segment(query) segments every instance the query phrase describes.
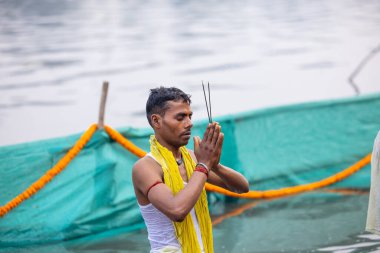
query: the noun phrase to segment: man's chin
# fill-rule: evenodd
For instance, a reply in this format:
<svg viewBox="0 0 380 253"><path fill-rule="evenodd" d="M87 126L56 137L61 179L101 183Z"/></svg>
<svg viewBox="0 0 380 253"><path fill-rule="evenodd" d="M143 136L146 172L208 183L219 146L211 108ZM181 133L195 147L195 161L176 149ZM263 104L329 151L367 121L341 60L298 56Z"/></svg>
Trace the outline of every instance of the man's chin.
<svg viewBox="0 0 380 253"><path fill-rule="evenodd" d="M183 145L181 146L184 146L188 144L191 137L190 135L183 135L185 136L181 136L181 141Z"/></svg>

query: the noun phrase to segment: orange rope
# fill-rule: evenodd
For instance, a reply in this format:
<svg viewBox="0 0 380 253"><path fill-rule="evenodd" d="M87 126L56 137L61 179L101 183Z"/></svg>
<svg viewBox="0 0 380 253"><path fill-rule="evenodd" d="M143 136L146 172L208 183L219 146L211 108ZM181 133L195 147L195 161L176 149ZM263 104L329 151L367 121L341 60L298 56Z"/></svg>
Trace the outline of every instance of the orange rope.
<svg viewBox="0 0 380 253"><path fill-rule="evenodd" d="M368 154L367 156L348 168L334 175L322 180L313 183L279 189L263 191L249 191L248 193L238 194L227 190L223 188L206 183L206 190L223 194L228 196L240 198L271 198L284 196L313 190L333 184L351 175L371 162L371 154ZM93 124L81 137L63 158L52 168L22 193L17 196L5 205L0 207L0 217L2 217L20 204L25 200L29 198L41 189L65 168L71 161L83 148L91 138L97 129L97 125ZM139 157L142 157L147 153L135 145L115 130L108 126L104 127L109 136L120 144L132 153Z"/></svg>
<svg viewBox="0 0 380 253"><path fill-rule="evenodd" d="M141 158L141 157L145 156L147 152L143 150L135 145L130 141L123 136L118 132L110 127L106 125L107 126L104 126L105 131L107 132L110 137L116 141L121 145L132 153Z"/></svg>
<svg viewBox="0 0 380 253"><path fill-rule="evenodd" d="M269 198L280 197L299 193L313 190L327 186L335 183L346 178L359 170L367 165L371 162L371 153L353 165L342 171L336 174L322 180L315 182L307 184L295 186L272 190L260 191L249 191L248 193L240 194L232 192L220 187L207 183L205 184L206 190L223 194L227 196L239 198ZM108 126L104 126L107 132L111 138L120 143L120 144L131 152L139 157L143 157L146 153L146 152L135 145L115 130Z"/></svg>
<svg viewBox="0 0 380 253"><path fill-rule="evenodd" d="M307 184L289 187L274 190L260 191L250 191L247 193L242 194L238 194L210 184L206 188L207 190L223 194L231 197L246 198L272 198L285 196L313 190L327 186L333 184L346 178L359 170L371 162L371 154L369 154L353 165L342 171L336 174L322 180L315 182Z"/></svg>
<svg viewBox="0 0 380 253"><path fill-rule="evenodd" d="M25 200L29 198L41 189L57 175L68 165L71 161L83 148L91 138L94 133L97 129L97 125L93 124L80 138L76 143L62 159L39 179L23 192L16 197L5 205L0 207L0 217L2 217L8 213L11 210L19 205Z"/></svg>

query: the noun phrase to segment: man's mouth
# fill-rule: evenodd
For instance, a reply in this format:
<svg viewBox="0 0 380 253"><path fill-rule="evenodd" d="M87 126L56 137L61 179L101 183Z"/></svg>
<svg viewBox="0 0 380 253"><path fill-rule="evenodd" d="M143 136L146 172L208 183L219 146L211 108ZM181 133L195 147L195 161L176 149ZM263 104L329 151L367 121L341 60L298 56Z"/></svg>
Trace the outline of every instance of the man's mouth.
<svg viewBox="0 0 380 253"><path fill-rule="evenodd" d="M182 136L188 137L186 136L191 136L191 131L188 131L182 134Z"/></svg>

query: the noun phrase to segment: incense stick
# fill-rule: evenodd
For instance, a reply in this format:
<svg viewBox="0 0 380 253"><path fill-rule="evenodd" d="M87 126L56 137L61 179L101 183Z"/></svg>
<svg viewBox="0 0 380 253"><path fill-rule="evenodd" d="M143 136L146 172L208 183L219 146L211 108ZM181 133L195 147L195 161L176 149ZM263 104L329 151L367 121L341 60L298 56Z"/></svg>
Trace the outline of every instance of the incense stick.
<svg viewBox="0 0 380 253"><path fill-rule="evenodd" d="M208 117L209 121L209 123L212 123L211 108L211 103L210 90L210 86L208 82L208 85L209 103L207 103L206 93L203 81L202 80L202 84L204 95L205 101L207 112ZM209 108L209 104L210 106L210 111Z"/></svg>
<svg viewBox="0 0 380 253"><path fill-rule="evenodd" d="M208 88L209 100L209 104L210 118L210 122L213 122L212 118L211 105L211 100L210 89L210 85L208 81Z"/></svg>

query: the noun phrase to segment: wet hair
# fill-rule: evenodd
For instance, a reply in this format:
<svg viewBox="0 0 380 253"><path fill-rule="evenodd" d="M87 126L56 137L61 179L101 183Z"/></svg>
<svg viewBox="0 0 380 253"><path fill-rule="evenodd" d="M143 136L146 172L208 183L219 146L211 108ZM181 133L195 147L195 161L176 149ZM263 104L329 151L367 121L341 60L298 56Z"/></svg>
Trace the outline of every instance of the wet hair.
<svg viewBox="0 0 380 253"><path fill-rule="evenodd" d="M191 103L190 96L179 89L174 87L167 88L162 86L158 88L151 89L146 105L146 115L149 123L152 127L151 116L153 114L158 114L163 117L165 113L168 108L167 103L169 101L174 101L176 102L181 100L189 104Z"/></svg>

